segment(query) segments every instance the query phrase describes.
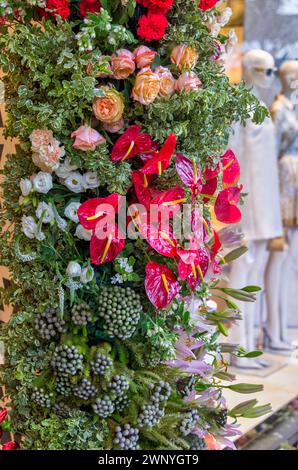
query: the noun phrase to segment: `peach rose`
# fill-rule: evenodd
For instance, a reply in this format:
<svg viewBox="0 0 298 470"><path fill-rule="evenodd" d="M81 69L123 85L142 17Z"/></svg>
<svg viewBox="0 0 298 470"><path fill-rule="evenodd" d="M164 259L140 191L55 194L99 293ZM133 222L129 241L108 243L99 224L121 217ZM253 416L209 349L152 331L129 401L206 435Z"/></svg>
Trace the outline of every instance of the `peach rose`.
<svg viewBox="0 0 298 470"><path fill-rule="evenodd" d="M196 65L198 57L198 55L195 49L189 46L185 45L179 45L175 47L174 48L171 53L171 62L177 66L180 70L185 69L190 69Z"/></svg>
<svg viewBox="0 0 298 470"><path fill-rule="evenodd" d="M75 131L71 134L71 138L75 138L75 141L73 145L73 148L84 151L94 151L98 145L105 143L106 139L99 133L94 129L90 127L85 125L86 126L81 126Z"/></svg>
<svg viewBox="0 0 298 470"><path fill-rule="evenodd" d="M160 66L155 69L155 73L159 76L160 80L160 86L159 95L165 97L163 96L168 96L173 94L175 90L175 85L176 81L169 69L161 66Z"/></svg>
<svg viewBox="0 0 298 470"><path fill-rule="evenodd" d="M185 72L180 75L180 76L176 82L176 89L178 92L182 92L184 90L188 92L192 90L198 90L202 84L198 76L193 72Z"/></svg>
<svg viewBox="0 0 298 470"><path fill-rule="evenodd" d="M156 53L156 52L146 46L142 45L140 46L134 50L135 60L137 67L137 68L141 69L145 67L151 66L155 59Z"/></svg>
<svg viewBox="0 0 298 470"><path fill-rule="evenodd" d="M133 88L132 95L133 99L139 102L144 105L148 105L154 102L158 95L160 90L160 80L159 75L155 73L148 67L143 69L137 74L135 83Z"/></svg>
<svg viewBox="0 0 298 470"><path fill-rule="evenodd" d="M120 120L114 123L103 123L103 129L111 133L117 133L124 127L125 123L123 118L120 119Z"/></svg>
<svg viewBox="0 0 298 470"><path fill-rule="evenodd" d="M105 95L94 98L93 105L93 111L95 116L99 121L110 124L115 123L121 119L124 111L124 103L123 96L117 90L112 87L107 86L103 86L101 89Z"/></svg>
<svg viewBox="0 0 298 470"><path fill-rule="evenodd" d="M129 77L135 70L135 55L128 50L124 49L118 49L111 59L111 67L113 75L113 78L120 80L121 79L125 79Z"/></svg>

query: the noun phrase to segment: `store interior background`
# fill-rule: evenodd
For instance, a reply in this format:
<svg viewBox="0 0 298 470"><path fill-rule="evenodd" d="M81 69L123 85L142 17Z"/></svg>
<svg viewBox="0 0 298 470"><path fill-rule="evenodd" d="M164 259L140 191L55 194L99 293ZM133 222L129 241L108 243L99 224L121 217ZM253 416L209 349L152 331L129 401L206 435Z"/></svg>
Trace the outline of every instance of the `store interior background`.
<svg viewBox="0 0 298 470"><path fill-rule="evenodd" d="M232 8L233 14L232 18L224 33L234 28L238 38L238 44L232 53L225 58L226 71L232 83L239 83L242 77L242 57L244 52L253 49L264 49L274 56L277 68L286 60L298 60L298 0L227 0L222 2L221 8L228 6ZM298 350L290 352L265 352L265 357L273 366L261 371L234 369L239 382L259 383L264 384L264 391L256 397L263 403L271 402L274 416L282 410L288 410L288 405L298 396ZM291 340L298 343L298 264L293 263L293 270L289 286L290 298L290 304L288 314L288 323ZM239 442L239 446L253 446L258 437L268 429L267 416L254 420L241 420L242 429L246 436ZM17 142L6 142L2 136L5 119L4 91L0 81L0 167L2 169L6 154L14 152L14 148ZM287 442L291 444L296 444L298 440L298 403L297 410L294 414L294 423L291 429L296 426L296 439L289 430L289 436L281 434L278 443ZM269 107L280 90L279 81L276 77L273 87L264 95L264 100ZM229 405L234 406L244 400L245 396L227 391ZM0 322L7 321L11 313L11 306L0 306ZM9 273L4 268L0 268L0 285L9 286ZM256 323L256 337L258 337L261 327ZM267 446L274 446L270 440Z"/></svg>

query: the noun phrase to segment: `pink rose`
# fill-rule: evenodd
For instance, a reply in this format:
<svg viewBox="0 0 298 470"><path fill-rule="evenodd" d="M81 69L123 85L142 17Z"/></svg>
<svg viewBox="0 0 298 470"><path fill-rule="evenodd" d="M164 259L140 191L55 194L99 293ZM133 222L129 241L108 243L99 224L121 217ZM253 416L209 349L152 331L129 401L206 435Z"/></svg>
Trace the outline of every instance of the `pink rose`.
<svg viewBox="0 0 298 470"><path fill-rule="evenodd" d="M71 134L71 138L75 138L75 141L72 147L78 150L89 151L94 151L98 145L100 145L106 142L106 139L99 133L94 129L85 125L80 127L75 131Z"/></svg>
<svg viewBox="0 0 298 470"><path fill-rule="evenodd" d="M59 166L60 159L65 155L65 151L63 146L61 146L60 142L53 137L53 132L45 129L34 129L29 137L31 142L32 156L32 160L35 165L43 171L46 172L51 173L56 170Z"/></svg>
<svg viewBox="0 0 298 470"><path fill-rule="evenodd" d="M178 92L182 92L184 90L188 92L192 90L198 90L202 84L198 76L193 72L185 72L181 74L176 83L176 89Z"/></svg>
<svg viewBox="0 0 298 470"><path fill-rule="evenodd" d="M155 69L155 73L159 76L160 80L160 86L159 95L162 96L168 96L173 94L175 90L175 87L176 81L169 69L161 66L160 66Z"/></svg>
<svg viewBox="0 0 298 470"><path fill-rule="evenodd" d="M113 133L117 133L124 127L125 123L123 118L118 121L113 123L103 123L103 129L108 132Z"/></svg>
<svg viewBox="0 0 298 470"><path fill-rule="evenodd" d="M140 46L134 50L135 60L137 67L137 68L142 69L142 68L150 66L154 61L156 56L156 52L152 50L149 47L142 45Z"/></svg>
<svg viewBox="0 0 298 470"><path fill-rule="evenodd" d="M111 59L111 67L114 79L125 79L129 77L135 70L135 58L133 53L128 50L124 49L118 49Z"/></svg>

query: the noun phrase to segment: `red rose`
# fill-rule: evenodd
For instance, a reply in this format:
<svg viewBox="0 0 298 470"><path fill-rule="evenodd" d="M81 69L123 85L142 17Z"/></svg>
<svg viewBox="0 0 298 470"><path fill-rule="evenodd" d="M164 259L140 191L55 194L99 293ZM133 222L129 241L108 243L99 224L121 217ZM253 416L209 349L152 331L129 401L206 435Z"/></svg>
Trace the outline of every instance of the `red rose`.
<svg viewBox="0 0 298 470"><path fill-rule="evenodd" d="M174 0L137 0L137 2L150 10L150 12L155 13L166 14L172 6L174 2Z"/></svg>
<svg viewBox="0 0 298 470"><path fill-rule="evenodd" d="M1 423L6 419L7 415L7 409L3 409L1 410L0 411L0 423Z"/></svg>
<svg viewBox="0 0 298 470"><path fill-rule="evenodd" d="M137 31L138 35L143 39L149 42L153 40L158 40L162 39L165 34L165 31L168 25L168 22L165 16L160 14L154 14L149 12L147 16L145 15L142 16L139 21L139 27Z"/></svg>
<svg viewBox="0 0 298 470"><path fill-rule="evenodd" d="M85 17L89 14L87 13L96 13L100 11L101 7L100 1L98 0L82 0L79 6L80 8L80 12L81 16Z"/></svg>
<svg viewBox="0 0 298 470"><path fill-rule="evenodd" d="M68 0L46 0L46 7L47 11L44 9L39 9L41 15L47 19L49 14L50 14L55 17L58 16L65 20L70 16L70 9Z"/></svg>
<svg viewBox="0 0 298 470"><path fill-rule="evenodd" d="M214 7L218 2L220 0L201 0L198 6L202 10L207 11Z"/></svg>

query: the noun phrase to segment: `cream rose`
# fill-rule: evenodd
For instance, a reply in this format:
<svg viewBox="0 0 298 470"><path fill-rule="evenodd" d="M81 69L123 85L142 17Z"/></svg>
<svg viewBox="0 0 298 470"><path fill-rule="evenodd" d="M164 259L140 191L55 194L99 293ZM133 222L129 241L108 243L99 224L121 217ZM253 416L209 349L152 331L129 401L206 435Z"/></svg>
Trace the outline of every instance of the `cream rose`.
<svg viewBox="0 0 298 470"><path fill-rule="evenodd" d="M171 62L177 66L180 70L185 69L189 69L193 68L196 64L198 59L198 55L195 49L189 46L185 45L179 45L175 47L174 48L171 53Z"/></svg>
<svg viewBox="0 0 298 470"><path fill-rule="evenodd" d="M111 59L111 66L113 77L114 78L119 80L128 78L134 72L136 67L135 64L135 58L133 53L128 50L124 49L118 49Z"/></svg>
<svg viewBox="0 0 298 470"><path fill-rule="evenodd" d="M160 66L156 68L155 73L159 76L160 80L160 86L159 95L165 97L163 96L168 96L173 94L175 90L175 85L176 81L169 69L161 66Z"/></svg>
<svg viewBox="0 0 298 470"><path fill-rule="evenodd" d="M124 103L123 96L118 91L111 87L106 86L101 88L105 96L96 97L93 102L93 110L94 114L99 121L110 124L119 121L122 117L124 110Z"/></svg>
<svg viewBox="0 0 298 470"><path fill-rule="evenodd" d="M156 56L156 52L146 46L142 45L140 46L134 50L135 62L136 62L137 68L142 69L146 67L151 66L154 61Z"/></svg>
<svg viewBox="0 0 298 470"><path fill-rule="evenodd" d="M148 67L143 69L137 74L135 83L133 88L132 95L133 99L139 102L144 105L148 105L153 102L157 97L159 93L160 89L160 80L159 75L155 73Z"/></svg>
<svg viewBox="0 0 298 470"><path fill-rule="evenodd" d="M192 90L196 90L200 88L201 84L201 82L198 76L193 72L185 72L181 74L176 83L176 89L178 92L182 92L184 90L188 92Z"/></svg>

